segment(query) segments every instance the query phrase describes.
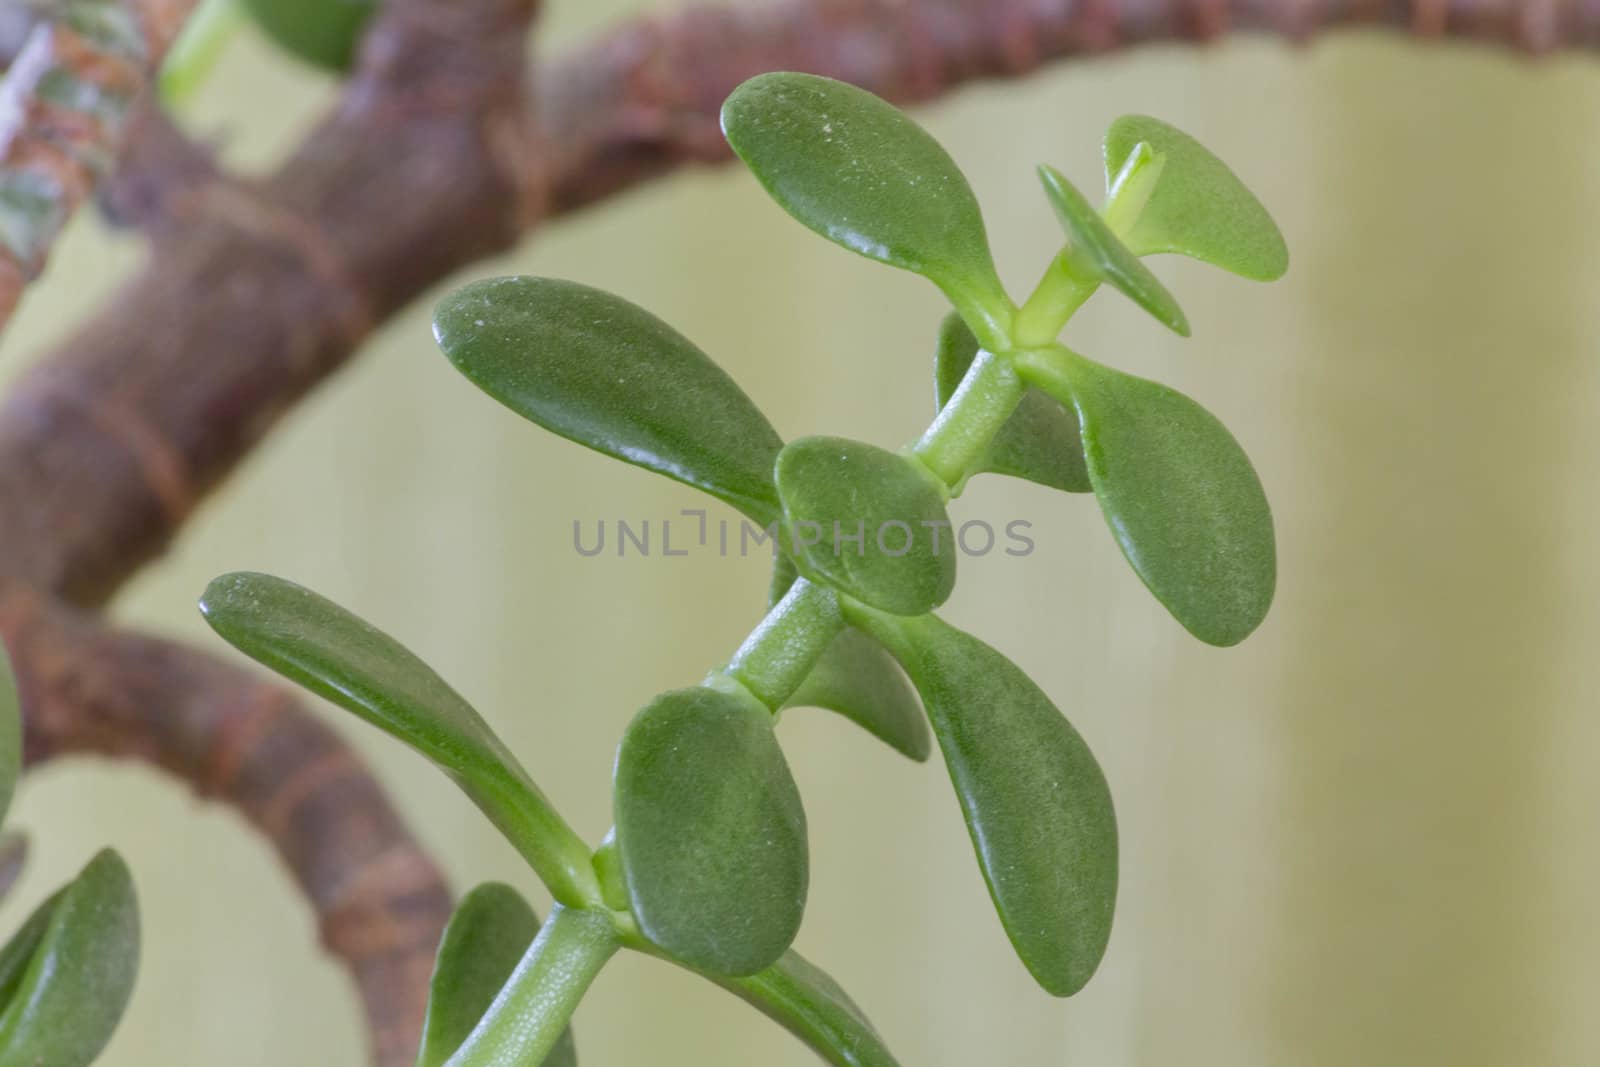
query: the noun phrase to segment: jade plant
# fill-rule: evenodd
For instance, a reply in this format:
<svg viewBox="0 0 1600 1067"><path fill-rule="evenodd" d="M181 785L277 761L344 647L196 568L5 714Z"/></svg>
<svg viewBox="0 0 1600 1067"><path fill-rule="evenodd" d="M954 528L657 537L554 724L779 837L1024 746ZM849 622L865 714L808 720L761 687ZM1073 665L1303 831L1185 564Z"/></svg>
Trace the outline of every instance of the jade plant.
<svg viewBox="0 0 1600 1067"><path fill-rule="evenodd" d="M128 867L115 851L105 850L96 855L77 877L47 898L0 948L0 1067L85 1067L94 1062L112 1036L130 998L138 964L140 935L137 901ZM7 657L0 650L0 818L8 809L20 768L22 736L18 697ZM27 846L21 835L8 833L0 843L0 894L8 892L21 867Z"/></svg>
<svg viewBox="0 0 1600 1067"><path fill-rule="evenodd" d="M574 1063L569 1018L595 975L622 948L670 960L744 997L836 1065L887 1067L896 1062L864 1011L823 971L792 950L808 892L807 817L774 729L783 710L800 705L834 709L915 761L941 750L1000 922L1022 963L1048 994L1071 996L1088 982L1108 948L1119 872L1116 823L1108 783L1086 743L1039 688L999 651L934 614L951 593L958 568L947 506L972 476L991 471L1094 496L1134 572L1185 629L1214 646L1237 644L1260 624L1273 596L1276 552L1268 504L1248 458L1220 422L1181 393L1090 360L1057 340L1070 317L1102 284L1115 288L1179 335L1190 329L1178 302L1142 261L1151 253L1183 253L1253 279L1274 279L1287 268L1285 244L1263 207L1222 163L1190 137L1151 117L1119 118L1105 139L1106 199L1098 210L1056 169L1039 169L1044 191L1064 234L1060 250L1020 307L999 282L974 193L946 151L901 112L866 92L822 77L777 72L746 81L723 105L725 137L777 203L804 225L861 255L926 276L954 308L937 333L935 419L918 441L898 451L830 436L784 442L753 403L706 354L653 315L613 295L567 281L513 276L474 283L444 298L434 319L437 344L467 379L528 420L582 445L694 486L725 502L768 537L776 557L768 611L746 641L698 683L651 699L624 731L614 766L614 828L593 848L569 825L475 710L415 654L346 610L287 580L249 572L221 576L206 589L200 607L215 631L250 656L401 739L439 764L516 847L556 901L542 926L514 888L485 884L463 899L439 950L418 1067Z"/></svg>

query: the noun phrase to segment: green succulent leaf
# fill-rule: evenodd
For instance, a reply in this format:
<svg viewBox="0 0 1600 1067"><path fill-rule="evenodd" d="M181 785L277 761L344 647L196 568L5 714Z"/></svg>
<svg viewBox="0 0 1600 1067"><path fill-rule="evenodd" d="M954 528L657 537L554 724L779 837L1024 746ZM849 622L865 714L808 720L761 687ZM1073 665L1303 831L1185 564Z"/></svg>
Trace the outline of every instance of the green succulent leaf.
<svg viewBox="0 0 1600 1067"><path fill-rule="evenodd" d="M140 951L138 906L129 870L116 852L104 851L97 855L77 878L44 904L0 953L0 987L7 995L0 1016L0 1067L88 1067L109 1041L131 997Z"/></svg>
<svg viewBox="0 0 1600 1067"><path fill-rule="evenodd" d="M791 950L770 968L745 978L717 978L719 984L742 998L794 1034L833 1067L899 1067L897 1062L860 1008L828 974Z"/></svg>
<svg viewBox="0 0 1600 1067"><path fill-rule="evenodd" d="M864 256L923 275L935 282L968 317L993 325L997 340L1012 307L996 274L978 201L958 167L937 141L902 112L872 94L841 82L806 74L779 72L756 76L734 90L722 107L722 126L729 143L773 198L798 221L827 238Z"/></svg>
<svg viewBox="0 0 1600 1067"><path fill-rule="evenodd" d="M362 34L377 8L379 0L244 0L245 6L265 34L284 50L309 64L337 73L349 71L353 67Z"/></svg>
<svg viewBox="0 0 1600 1067"><path fill-rule="evenodd" d="M532 909L515 889L499 883L485 883L472 890L459 903L444 933L436 959L417 1067L443 1067L471 1033L506 983L538 933L540 923ZM545 1067L577 1067L576 1051L570 1026L543 1063Z"/></svg>
<svg viewBox="0 0 1600 1067"><path fill-rule="evenodd" d="M987 884L1003 925L1022 962L1045 990L1060 997L1080 991L1098 967L1109 941L1116 895L1118 846L1114 811L1106 780L1086 743L1026 674L993 648L931 616L898 620L880 613L855 611L862 625L888 645L919 689L944 756Z"/></svg>
<svg viewBox="0 0 1600 1067"><path fill-rule="evenodd" d="M1258 477L1240 445L1215 417L1184 395L1161 384L1125 374L1062 350L1038 361L1028 360L1022 371L1078 410L1091 480L1110 528L1137 574L1182 625L1206 643L1226 647L1242 641L1263 621L1273 598L1276 575L1275 538L1269 505Z"/></svg>
<svg viewBox="0 0 1600 1067"><path fill-rule="evenodd" d="M952 593L956 571L956 551L940 485L902 456L865 443L834 437L807 437L792 442L778 455L775 477L790 538L802 570L818 580L885 611L903 615L920 615L942 603Z"/></svg>
<svg viewBox="0 0 1600 1067"><path fill-rule="evenodd" d="M532 277L508 277L475 282L446 297L435 310L434 335L445 354L466 377L510 409L562 437L706 491L765 525L778 514L771 469L783 441L737 384L703 352L658 318L617 296L572 282Z"/></svg>
<svg viewBox="0 0 1600 1067"><path fill-rule="evenodd" d="M614 792L617 848L632 909L643 934L669 955L697 969L720 975L751 975L773 964L788 948L800 926L808 884L806 824L799 794L774 734L771 716L757 701L728 692L701 687L666 692L641 711L626 730L616 761Z"/></svg>
<svg viewBox="0 0 1600 1067"><path fill-rule="evenodd" d="M1028 480L1067 492L1091 492L1076 413L1039 390L1030 388L1017 408L997 434L980 470ZM955 392L981 347L960 316L951 312L941 324L935 367L936 407L941 411Z"/></svg>
<svg viewBox="0 0 1600 1067"><path fill-rule="evenodd" d="M199 605L212 629L246 655L394 736L431 760L456 782L527 859L560 901L582 903L598 898L589 852L477 712L429 667L396 640L324 597L284 579L241 571L219 577L208 586Z"/></svg>
<svg viewBox="0 0 1600 1067"><path fill-rule="evenodd" d="M22 722L19 697L9 656L4 647L0 645L0 821L4 818L9 809L21 767L22 737Z"/></svg>
<svg viewBox="0 0 1600 1067"><path fill-rule="evenodd" d="M1105 138L1104 147L1107 187L1115 201L1126 166L1140 144L1148 145L1160 170L1134 223L1122 237L1135 254L1176 253L1205 261L1247 278L1268 281L1281 277L1288 268L1288 250L1281 233L1261 203L1224 163L1192 137L1166 123L1148 116L1130 115L1115 120Z"/></svg>
<svg viewBox="0 0 1600 1067"><path fill-rule="evenodd" d="M1067 245L1062 254L1073 274L1112 285L1179 335L1189 336L1191 326L1175 298L1134 253L1127 248L1078 190L1055 168L1041 164L1038 172L1047 195L1067 237Z"/></svg>
<svg viewBox="0 0 1600 1067"><path fill-rule="evenodd" d="M837 635L785 707L818 707L842 715L908 757L922 763L931 752L931 741L919 699L890 655L874 640L854 628L846 628ZM769 601L776 604L799 574L787 556L775 562Z"/></svg>

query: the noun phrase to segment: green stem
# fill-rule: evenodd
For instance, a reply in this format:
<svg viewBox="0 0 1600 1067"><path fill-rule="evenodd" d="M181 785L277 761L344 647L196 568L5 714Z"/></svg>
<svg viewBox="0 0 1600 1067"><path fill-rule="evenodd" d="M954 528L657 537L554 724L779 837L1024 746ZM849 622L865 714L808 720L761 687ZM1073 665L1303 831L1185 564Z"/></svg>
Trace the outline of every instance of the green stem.
<svg viewBox="0 0 1600 1067"><path fill-rule="evenodd" d="M983 458L995 436L1022 400L1026 388L1008 361L987 350L980 350L956 391L921 438L912 447L910 452L954 492Z"/></svg>
<svg viewBox="0 0 1600 1067"><path fill-rule="evenodd" d="M811 669L843 626L835 593L800 576L735 653L726 670L773 712L779 711L799 687Z"/></svg>
<svg viewBox="0 0 1600 1067"><path fill-rule="evenodd" d="M493 794L475 795L474 799L496 827L502 831L549 889L558 902L578 907L592 906L601 903L602 893L592 865L592 854L584 841L529 779L521 775L520 787L496 790Z"/></svg>
<svg viewBox="0 0 1600 1067"><path fill-rule="evenodd" d="M556 1044L589 985L618 948L618 937L610 919L603 914L557 906L485 1015L444 1067L538 1067Z"/></svg>
<svg viewBox="0 0 1600 1067"><path fill-rule="evenodd" d="M1029 384L1048 394L1069 409L1073 408L1071 377L1070 369L1073 362L1083 358L1058 343L1018 352L1014 358L1015 367L1020 376Z"/></svg>
<svg viewBox="0 0 1600 1067"><path fill-rule="evenodd" d="M1016 317L1013 332L1017 345L1027 347L1048 344L1054 340L1071 317L1100 286L1099 279L1084 278L1073 270L1067 253L1063 252L1054 258L1038 284Z"/></svg>

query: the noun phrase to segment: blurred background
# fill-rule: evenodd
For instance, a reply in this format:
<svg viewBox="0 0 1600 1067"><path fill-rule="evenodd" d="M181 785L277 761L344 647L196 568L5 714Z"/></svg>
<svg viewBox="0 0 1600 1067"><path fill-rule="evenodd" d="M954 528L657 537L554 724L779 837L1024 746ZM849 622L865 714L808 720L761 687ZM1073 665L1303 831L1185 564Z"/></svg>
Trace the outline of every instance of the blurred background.
<svg viewBox="0 0 1600 1067"><path fill-rule="evenodd" d="M1190 640L1126 569L1092 500L996 478L972 485L956 517L1033 523L1034 554L968 559L947 615L1023 664L1087 737L1110 776L1123 832L1122 898L1108 962L1084 994L1057 1002L1033 986L994 919L942 766L911 764L827 712L791 712L781 730L809 808L814 875L801 949L852 990L909 1067L970 1065L1495 1067L1600 1063L1599 760L1600 526L1599 307L1600 67L1580 57L1543 60L1358 34L1302 48L1251 40L1200 51L1167 47L1049 69L1027 82L972 88L918 114L962 163L984 203L1001 272L1020 297L1059 242L1032 166L1047 159L1087 189L1098 186L1099 134L1121 112L1154 113L1199 136L1253 185L1287 233L1294 263L1285 281L1264 287L1170 256L1154 264L1190 312L1195 338L1176 339L1116 294L1101 294L1065 338L1088 355L1177 386L1221 416L1255 458L1277 515L1282 577L1273 615L1248 643L1222 652ZM122 618L220 650L193 608L206 579L227 569L263 569L307 583L402 637L475 702L580 830L595 839L609 826L609 764L622 726L655 691L698 681L760 618L767 566L761 559L579 557L571 524L670 517L705 498L543 434L476 393L433 348L425 303L387 327L358 362L301 408L116 606ZM802 230L732 167L684 174L542 231L533 244L472 272L563 275L617 291L663 315L720 360L787 436L836 432L898 447L931 417L930 353L942 302L925 282L852 256ZM145 965L131 1011L103 1063L108 1067L359 1065L364 1041L352 987L318 951L311 916L262 842L240 822L144 767L72 762L29 777L12 823L34 832L36 858L5 926L108 842L132 862L146 915ZM576 1019L587 1064L799 1067L815 1061L796 1041L724 994L653 961L625 957L605 972ZM185 122L225 141L236 166L268 167L328 101L331 85L243 37ZM441 775L376 731L340 719L459 889L496 877L548 902L511 850ZM138 264L139 248L82 217L7 341L9 375ZM556 48L646 3L551 2L543 44Z"/></svg>

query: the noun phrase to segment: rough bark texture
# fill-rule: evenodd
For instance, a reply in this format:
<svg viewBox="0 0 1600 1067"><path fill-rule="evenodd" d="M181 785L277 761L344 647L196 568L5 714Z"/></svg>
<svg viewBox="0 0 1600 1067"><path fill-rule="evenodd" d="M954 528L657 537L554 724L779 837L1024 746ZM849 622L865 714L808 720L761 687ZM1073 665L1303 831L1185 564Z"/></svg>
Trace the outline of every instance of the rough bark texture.
<svg viewBox="0 0 1600 1067"><path fill-rule="evenodd" d="M1367 25L1544 50L1600 43L1600 0L1371 0L797 0L734 8L698 8L624 25L529 76L523 48L535 0L390 0L335 110L273 177L255 183L231 179L148 108L123 106L108 122L65 113L42 92L44 68L60 69L128 104L191 4L188 0L123 0L144 33L136 57L95 53L63 21L35 25L0 88L17 107L0 111L0 201L19 175L55 181L20 245L0 246L0 325L67 215L102 175L104 154L126 127L137 131L102 199L112 216L151 233L149 264L69 339L37 362L0 406L0 621L24 690L30 759L83 751L147 760L238 809L275 844L318 913L327 947L348 962L363 991L381 1067L412 1061L433 947L449 906L442 881L355 757L288 694L198 653L106 626L92 613L143 563L165 549L188 514L297 400L351 357L375 326L449 272L507 247L537 224L688 164L726 159L715 116L722 97L743 78L766 69L804 69L850 80L903 103L931 99L971 79L1022 75L1048 61L1154 41L1204 41L1238 29L1301 39L1330 26ZM22 20L0 23L0 50ZM116 6L111 0L79 0L80 8Z"/></svg>

